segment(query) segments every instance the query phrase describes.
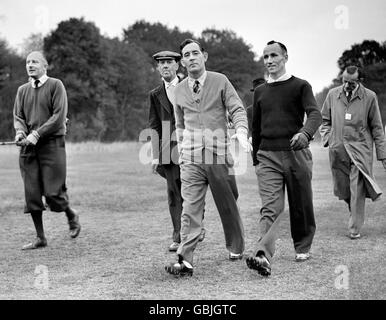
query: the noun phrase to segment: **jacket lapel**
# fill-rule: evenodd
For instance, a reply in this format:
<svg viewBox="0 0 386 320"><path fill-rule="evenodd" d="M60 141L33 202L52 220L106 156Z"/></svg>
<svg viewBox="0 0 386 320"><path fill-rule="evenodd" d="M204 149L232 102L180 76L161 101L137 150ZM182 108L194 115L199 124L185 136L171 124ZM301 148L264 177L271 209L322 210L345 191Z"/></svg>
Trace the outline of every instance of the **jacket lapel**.
<svg viewBox="0 0 386 320"><path fill-rule="evenodd" d="M166 91L164 84L161 84L158 91L157 95L161 105L168 113L172 113L172 111L171 104L167 96Z"/></svg>

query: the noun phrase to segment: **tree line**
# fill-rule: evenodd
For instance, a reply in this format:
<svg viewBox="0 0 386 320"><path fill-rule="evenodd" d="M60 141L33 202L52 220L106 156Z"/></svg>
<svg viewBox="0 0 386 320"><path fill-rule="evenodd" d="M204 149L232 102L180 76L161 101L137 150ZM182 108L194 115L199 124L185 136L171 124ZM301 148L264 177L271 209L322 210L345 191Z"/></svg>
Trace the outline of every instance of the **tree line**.
<svg viewBox="0 0 386 320"><path fill-rule="evenodd" d="M179 51L179 44L186 38L195 37L191 32L183 32L176 28L171 29L160 23L151 24L143 20L138 21L124 29L122 39L103 36L96 25L81 18L71 18L59 23L56 29L43 38L33 34L24 44L24 56L17 54L7 46L5 41L0 41L0 116L1 122L0 135L1 139L13 139L12 116L13 103L17 87L27 81L25 69L25 56L29 51L39 49L43 50L49 63L48 75L62 80L67 90L69 107L69 121L68 140L75 141L96 140L101 142L136 140L140 131L147 127L149 102L149 91L160 83L160 77L152 57L154 53L163 50ZM207 68L227 74L245 103L251 103L250 87L253 79L258 76L263 76L264 71L262 61L257 59L250 46L231 30L217 30L212 28L204 30L198 39L206 49L210 57ZM185 70L180 69L181 76L186 76Z"/></svg>
<svg viewBox="0 0 386 320"><path fill-rule="evenodd" d="M67 90L69 106L69 115L68 140L75 141L95 140L103 142L137 140L139 132L147 127L149 100L148 92L161 82L152 55L156 52L162 50L178 51L180 43L187 38L197 38L208 53L207 69L224 73L232 82L246 106L252 102L252 96L250 91L252 79L265 76L262 57L257 57L248 44L232 30L205 29L198 38L188 31L181 31L178 27L170 28L160 23L151 23L140 20L122 30L122 38L110 38L102 34L96 25L81 18L71 18L59 23L56 29L44 37L38 34L33 34L25 41L21 55L8 46L5 40L0 40L0 140L13 139L14 135L12 112L14 100L18 86L26 82L25 57L31 50L43 50L49 63L48 75L62 80ZM346 65L353 63L363 67L365 75L365 85L377 93L382 110L382 119L386 122L386 61L386 45L373 41L367 40L360 44L353 45L351 49L345 51L337 62L340 72L331 85L316 95L317 103L321 106L329 88L339 84L339 78ZM182 66L179 71L182 77L187 75Z"/></svg>

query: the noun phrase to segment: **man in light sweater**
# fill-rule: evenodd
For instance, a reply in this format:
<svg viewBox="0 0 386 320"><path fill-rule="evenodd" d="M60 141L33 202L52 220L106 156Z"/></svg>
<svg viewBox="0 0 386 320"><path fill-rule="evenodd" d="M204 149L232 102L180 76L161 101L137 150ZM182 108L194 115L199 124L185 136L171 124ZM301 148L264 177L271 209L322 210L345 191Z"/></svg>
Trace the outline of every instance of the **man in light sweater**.
<svg viewBox="0 0 386 320"><path fill-rule="evenodd" d="M181 62L188 72L188 77L178 84L175 90L175 108L176 130L180 159L183 205L183 210L181 220L181 243L177 251L178 262L167 265L165 269L168 273L181 276L193 274L193 253L199 240L205 197L209 185L222 222L225 238L230 260L241 260L244 249L244 231L237 204L238 192L233 169L233 161L229 148L229 139L227 129L227 111L237 132L234 136L247 153L251 150L247 138L248 126L246 113L242 103L235 89L225 75L219 73L206 71L205 64L208 56L198 41L187 39L181 43L180 48L182 57Z"/></svg>
<svg viewBox="0 0 386 320"><path fill-rule="evenodd" d="M264 49L263 57L269 76L266 83L256 88L253 101L252 131L253 161L258 180L260 196L262 201L259 224L260 230L260 237L255 255L247 258L246 262L249 268L257 270L261 275L266 276L271 275L271 260L274 254L279 218L284 209L285 189L287 187L291 232L295 250L295 261L305 261L310 257L309 253L316 228L315 224L312 195L312 155L309 148L309 142L321 124L322 118L309 83L287 73L285 66L288 59L287 48L280 42L270 41ZM306 114L308 119L303 123Z"/></svg>
<svg viewBox="0 0 386 320"><path fill-rule="evenodd" d="M55 212L65 212L68 220L71 238L76 238L79 234L81 228L78 215L70 208L66 185L66 160L65 141L67 113L68 108L66 91L61 81L47 76L47 61L41 52L36 51L29 54L26 60L26 68L30 81L18 88L14 106L14 125L16 132L15 142L21 147L19 160L20 170L24 184L25 198L25 205L24 212L31 214L38 238L22 247L23 250L42 248L47 246L43 225L42 212L48 207ZM42 202L44 197L46 203Z"/></svg>
<svg viewBox="0 0 386 320"><path fill-rule="evenodd" d="M180 54L172 51L161 51L154 54L153 58L157 63L157 67L162 79L162 83L150 92L149 126L152 130L152 156L153 154L152 167L153 173L158 174L166 179L167 185L168 205L173 227L173 231L172 235L173 241L169 247L169 251L173 252L177 251L180 241L181 216L182 206L180 170L178 163L177 143L175 139L175 121L173 104L174 98L174 91L176 86L180 80L177 74L179 66ZM200 239L202 241L205 236L205 227L202 227Z"/></svg>

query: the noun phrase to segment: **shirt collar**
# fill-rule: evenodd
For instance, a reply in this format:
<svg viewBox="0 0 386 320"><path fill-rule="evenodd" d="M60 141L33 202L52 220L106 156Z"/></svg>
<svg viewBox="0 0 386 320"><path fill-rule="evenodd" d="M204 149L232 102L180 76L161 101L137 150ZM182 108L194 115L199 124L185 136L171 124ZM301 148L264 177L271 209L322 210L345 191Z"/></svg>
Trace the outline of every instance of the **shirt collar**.
<svg viewBox="0 0 386 320"><path fill-rule="evenodd" d="M363 84L362 86L359 82L357 86L353 91L352 96L352 98L357 95L361 100L363 97L364 93ZM347 96L347 92L345 90L344 85L340 85L342 86L338 87L337 96L337 98L340 98L341 95Z"/></svg>
<svg viewBox="0 0 386 320"><path fill-rule="evenodd" d="M38 88L39 87L40 87L47 81L49 77L48 78L47 74L45 74L38 79L30 78L30 81L33 88L35 88L35 81L38 80L39 80Z"/></svg>
<svg viewBox="0 0 386 320"><path fill-rule="evenodd" d="M203 86L204 86L205 81L207 76L207 71L203 71L205 72L197 79L194 79L190 77L188 77L188 81L190 89L191 88L193 88L194 83L196 80L199 81L200 85Z"/></svg>
<svg viewBox="0 0 386 320"><path fill-rule="evenodd" d="M268 76L267 83L279 82L288 80L292 75L286 72L286 73L281 76L277 79L273 79L270 75Z"/></svg>
<svg viewBox="0 0 386 320"><path fill-rule="evenodd" d="M352 96L354 96L358 90L359 89L359 85L358 83L352 92ZM348 96L348 90L347 92L345 88L343 85L343 89L346 96Z"/></svg>
<svg viewBox="0 0 386 320"><path fill-rule="evenodd" d="M179 80L180 79L176 76L172 81L168 82L164 79L163 80L166 88L169 88L171 86L176 86L178 84Z"/></svg>

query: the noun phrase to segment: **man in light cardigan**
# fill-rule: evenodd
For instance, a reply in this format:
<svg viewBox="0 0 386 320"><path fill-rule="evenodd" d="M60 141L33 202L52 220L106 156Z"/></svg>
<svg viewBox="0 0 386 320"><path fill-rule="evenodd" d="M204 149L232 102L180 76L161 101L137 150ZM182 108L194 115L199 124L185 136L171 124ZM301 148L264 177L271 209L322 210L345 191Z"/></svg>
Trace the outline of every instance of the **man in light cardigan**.
<svg viewBox="0 0 386 320"><path fill-rule="evenodd" d="M193 253L199 240L205 197L209 185L222 222L225 238L230 260L241 260L244 249L244 231L237 204L238 192L233 169L233 160L229 150L230 142L227 130L227 111L235 127L236 133L232 138L237 139L241 147L248 153L252 150L247 138L248 128L246 112L236 91L225 75L214 72L206 71L205 64L208 56L198 41L187 39L180 44L180 49L182 57L181 62L188 72L188 77L178 84L175 90L175 105L176 132L178 144L182 186L183 208L181 220L181 243L177 251L178 262L167 265L164 269L170 274L182 276L193 274Z"/></svg>

